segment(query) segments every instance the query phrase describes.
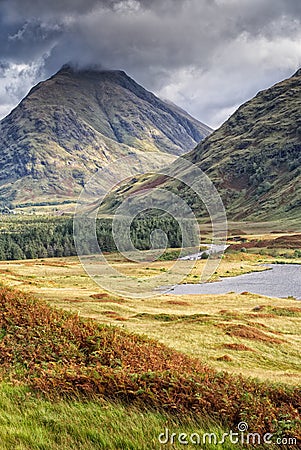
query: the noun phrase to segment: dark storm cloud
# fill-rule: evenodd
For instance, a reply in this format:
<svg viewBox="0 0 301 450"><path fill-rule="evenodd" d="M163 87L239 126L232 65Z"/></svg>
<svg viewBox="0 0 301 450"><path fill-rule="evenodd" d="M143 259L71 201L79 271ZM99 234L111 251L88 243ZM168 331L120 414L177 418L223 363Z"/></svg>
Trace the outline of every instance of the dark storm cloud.
<svg viewBox="0 0 301 450"><path fill-rule="evenodd" d="M5 0L0 3L0 36L1 42L0 59L4 64L16 65L11 99L18 100L18 95L24 94L32 73L32 83L55 72L66 62L71 62L81 67L98 64L108 68L119 68L125 70L146 87L175 102L209 124L218 125L241 103L261 89L291 74L301 63L301 34L300 30L301 4L299 0L105 0L55 0L49 3L42 0ZM12 71L5 69L9 77Z"/></svg>
<svg viewBox="0 0 301 450"><path fill-rule="evenodd" d="M14 20L19 17L32 17L32 15L41 17L57 17L63 14L84 14L93 9L100 6L104 8L112 9L112 10L116 9L116 5L129 2L118 0L52 0L51 2L47 2L44 0L3 0L2 3L3 10L9 20L13 19ZM178 5L186 2L181 0L139 0L139 2L142 7L149 8L156 7L161 10L171 9L174 5Z"/></svg>
<svg viewBox="0 0 301 450"><path fill-rule="evenodd" d="M63 32L63 27L56 23L41 23L36 20L32 20L21 25L20 27L10 30L4 43L1 50L1 59L5 58L6 61L19 62L30 62L37 58L39 58L43 52L47 52L52 46L56 45Z"/></svg>

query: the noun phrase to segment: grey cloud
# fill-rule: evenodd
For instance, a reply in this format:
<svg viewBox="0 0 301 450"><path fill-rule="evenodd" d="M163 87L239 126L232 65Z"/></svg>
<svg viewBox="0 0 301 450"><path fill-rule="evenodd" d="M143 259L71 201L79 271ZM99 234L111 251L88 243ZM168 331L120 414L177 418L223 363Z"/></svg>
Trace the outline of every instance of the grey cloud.
<svg viewBox="0 0 301 450"><path fill-rule="evenodd" d="M101 7L115 10L117 5L121 5L132 1L130 0L53 0L50 2L43 0L2 0L2 7L7 16L11 21L21 17L25 18L36 17L56 17L62 14L84 14L88 11L92 10L96 7ZM169 9L186 1L180 0L136 0L143 8L151 8L155 7L162 11L163 10L171 10Z"/></svg>
<svg viewBox="0 0 301 450"><path fill-rule="evenodd" d="M2 7L9 21L10 20L16 20L21 17L25 18L36 17L46 17L58 16L63 13L83 13L92 8L100 1L96 0L84 0L86 1L78 0L53 0L49 2L42 0L4 0L2 3ZM108 0L100 2L106 6L109 6L112 2Z"/></svg>
<svg viewBox="0 0 301 450"><path fill-rule="evenodd" d="M63 32L63 25L56 23L43 23L33 20L33 21L24 23L24 24L12 33L8 34L6 44L2 51L2 58L5 58L10 61L19 62L31 62L35 59L40 57L43 53L48 51L57 43Z"/></svg>
<svg viewBox="0 0 301 450"><path fill-rule="evenodd" d="M95 0L55 0L49 3L42 0L4 0L0 5L0 37L3 43L0 53L0 60L10 64L24 64L30 67L36 61L40 60L39 71L34 71L33 83L40 75L46 77L57 71L65 62L72 62L81 67L98 64L108 68L123 69L146 87L175 102L209 124L217 125L226 118L234 108L261 89L276 81L289 75L301 64L301 4L299 0Z"/></svg>

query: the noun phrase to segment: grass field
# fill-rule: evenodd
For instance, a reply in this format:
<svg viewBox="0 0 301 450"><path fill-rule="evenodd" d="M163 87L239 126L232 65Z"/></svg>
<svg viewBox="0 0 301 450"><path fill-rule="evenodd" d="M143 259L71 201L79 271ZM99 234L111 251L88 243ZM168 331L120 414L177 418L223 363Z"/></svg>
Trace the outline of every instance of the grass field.
<svg viewBox="0 0 301 450"><path fill-rule="evenodd" d="M54 305L75 312L83 317L91 317L102 323L117 325L129 331L146 335L183 352L200 358L214 368L250 376L293 384L301 383L301 363L299 353L301 338L301 304L293 299L273 299L249 293L240 294L230 293L219 295L191 295L185 296L163 295L145 299L122 298L104 292L85 272L76 257L66 258L4 262L0 263L0 276L3 283L13 286L47 300ZM258 263L275 261L275 256L257 254L250 252L246 253L238 252L226 254L213 278L236 275L256 270L264 270ZM123 261L113 255L109 255L113 266L124 273L148 277L167 269L174 263L171 261L158 261L136 269L135 264ZM192 272L185 281L196 283L205 261L197 261Z"/></svg>
<svg viewBox="0 0 301 450"><path fill-rule="evenodd" d="M38 449L75 448L97 448L136 449L153 448L179 448L180 444L160 445L157 437L168 429L168 441L172 433L190 435L196 432L199 437L208 432L213 433L217 442L222 439L222 432L237 431L239 422L247 423L251 433L272 433L274 439L295 439L292 448L297 448L301 439L300 416L300 388L277 383L266 383L214 370L197 358L192 358L150 339L133 334L119 328L103 325L51 307L46 304L18 291L0 287L0 320L1 328L0 351L1 377L0 394L1 448ZM230 441L219 448L237 448ZM214 441L200 448L217 448Z"/></svg>
<svg viewBox="0 0 301 450"><path fill-rule="evenodd" d="M10 450L14 449L23 450L76 450L80 449L91 450L97 449L108 450L124 449L129 450L154 450L162 448L159 442L159 435L167 429L178 434L185 433L189 436L194 433L198 433L202 437L205 433L214 432L220 439L225 431L222 427L211 424L209 420L205 421L198 421L188 416L182 420L159 412L143 410L118 403L97 400L61 400L54 402L34 395L31 390L24 386L20 387L12 386L3 382L0 386L0 438L2 450ZM174 445L163 445L167 449L179 449L184 447L176 439ZM222 445L213 445L217 449L231 449L231 443L226 443ZM209 442L202 447L208 450L211 446ZM196 448L194 444L184 448ZM235 445L238 449L242 447Z"/></svg>
<svg viewBox="0 0 301 450"><path fill-rule="evenodd" d="M42 299L59 308L74 312L80 317L96 319L99 323L116 326L124 331L147 336L187 355L196 357L206 367L261 381L271 383L283 390L280 383L293 387L301 385L301 364L299 351L301 342L301 304L293 298L273 299L249 293L238 294L177 296L168 294L144 299L122 298L104 291L91 280L76 257L0 262L0 279L4 286L10 286ZM215 432L219 437L231 427L204 416L195 419L187 412L177 417L167 412L125 404L117 400L70 398L47 399L22 383L10 383L6 377L0 388L0 434L1 446L4 450L12 448L21 449L117 449L182 448L182 444L159 445L158 437L167 427L171 432L198 433ZM231 276L263 269L259 264L276 261L300 263L300 258L294 257L294 250L290 248L269 248L262 247L226 253L213 277ZM146 277L166 271L174 262L166 260L138 266L112 254L107 256L113 266L132 276ZM193 270L183 281L196 283L206 261L197 261ZM243 235L246 239L255 241L275 239L286 233L269 234L265 231L254 235ZM219 445L207 444L200 447L206 449L232 449L241 447L227 442ZM187 449L197 445L186 445Z"/></svg>

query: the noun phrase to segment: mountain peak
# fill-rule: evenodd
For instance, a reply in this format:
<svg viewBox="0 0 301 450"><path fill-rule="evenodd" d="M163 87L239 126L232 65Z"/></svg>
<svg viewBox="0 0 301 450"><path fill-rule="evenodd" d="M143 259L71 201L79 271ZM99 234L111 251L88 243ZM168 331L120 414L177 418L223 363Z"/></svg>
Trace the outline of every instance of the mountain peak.
<svg viewBox="0 0 301 450"><path fill-rule="evenodd" d="M17 108L0 122L0 196L16 203L57 198L68 199L76 197L85 181L98 169L108 162L133 153L140 158L148 158L153 161L160 156L160 152L180 155L194 148L198 142L211 133L211 129L192 117L180 108L163 101L137 83L121 70L106 70L100 67L78 68L65 64L55 75L34 87Z"/></svg>
<svg viewBox="0 0 301 450"><path fill-rule="evenodd" d="M135 95L146 100L146 97L152 103L156 99L163 103L161 100L141 86L124 71L120 70L103 68L102 66L77 67L69 64L66 64L54 75L50 79L56 80L63 77L63 82L67 82L71 80L75 80L80 83L86 83L86 88L89 83L97 83L97 89L109 89L111 95L115 98L115 94L111 87L118 85L131 92ZM102 83L106 83L103 87Z"/></svg>
<svg viewBox="0 0 301 450"><path fill-rule="evenodd" d="M78 76L90 75L99 76L117 74L125 77L129 77L128 76L125 72L121 70L107 69L104 68L100 65L92 65L85 67L73 66L75 65L69 64L64 64L61 68L53 77L56 77L57 75L64 74Z"/></svg>

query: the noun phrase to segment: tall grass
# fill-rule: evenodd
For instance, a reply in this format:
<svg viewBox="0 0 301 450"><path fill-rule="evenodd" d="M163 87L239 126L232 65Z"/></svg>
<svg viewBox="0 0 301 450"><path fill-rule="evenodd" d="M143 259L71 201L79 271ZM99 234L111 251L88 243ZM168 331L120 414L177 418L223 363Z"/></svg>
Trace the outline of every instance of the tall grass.
<svg viewBox="0 0 301 450"><path fill-rule="evenodd" d="M91 320L82 320L76 315L57 310L20 292L2 288L0 292L0 370L3 380L9 380L28 386L47 397L56 401L64 399L103 400L116 401L144 409L148 408L181 417L192 414L200 420L207 418L214 422L222 423L224 427L235 429L239 421L246 421L251 430L261 433L271 432L300 439L301 435L300 410L301 404L301 389L258 382L224 372L218 372L203 365L200 361L184 355L152 340L127 333L118 328L102 326Z"/></svg>
<svg viewBox="0 0 301 450"><path fill-rule="evenodd" d="M0 386L0 441L1 450L76 450L80 449L91 450L101 449L106 450L153 450L164 448L183 449L177 439L173 445L160 445L158 437L168 428L171 432L188 434L197 433L201 436L210 431L221 437L224 431L220 426L204 422L198 422L191 417L181 421L169 415L135 408L116 403L102 401L64 400L50 401L35 395L26 387L14 387L3 382ZM221 450L234 448L232 444L228 442L223 445L214 445L206 444L201 448ZM194 444L183 448L197 448ZM241 447L235 445L236 450Z"/></svg>

